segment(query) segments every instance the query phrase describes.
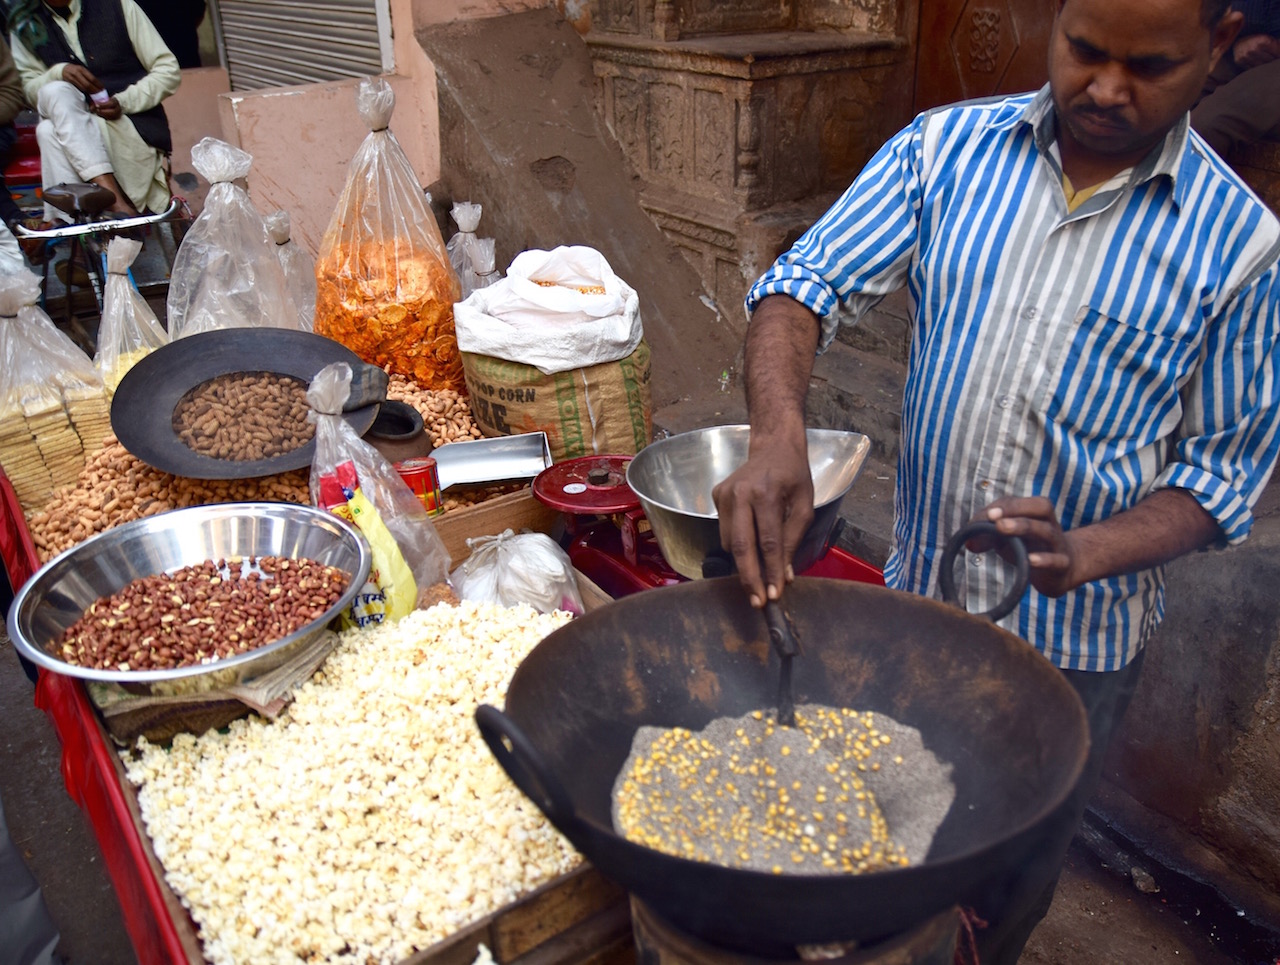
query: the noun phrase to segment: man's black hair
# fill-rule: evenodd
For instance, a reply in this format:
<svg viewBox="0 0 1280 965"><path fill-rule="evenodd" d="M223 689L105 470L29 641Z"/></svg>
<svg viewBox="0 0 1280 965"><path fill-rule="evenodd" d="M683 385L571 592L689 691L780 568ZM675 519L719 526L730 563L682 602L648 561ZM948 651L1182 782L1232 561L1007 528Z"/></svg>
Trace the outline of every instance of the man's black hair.
<svg viewBox="0 0 1280 965"><path fill-rule="evenodd" d="M1201 17L1202 23L1205 27L1212 28L1223 18L1232 6L1232 0L1201 0ZM1066 0L1059 0L1057 9L1061 9Z"/></svg>
<svg viewBox="0 0 1280 965"><path fill-rule="evenodd" d="M1217 24L1227 12L1231 5L1231 0L1201 0L1201 15L1204 26L1212 28Z"/></svg>

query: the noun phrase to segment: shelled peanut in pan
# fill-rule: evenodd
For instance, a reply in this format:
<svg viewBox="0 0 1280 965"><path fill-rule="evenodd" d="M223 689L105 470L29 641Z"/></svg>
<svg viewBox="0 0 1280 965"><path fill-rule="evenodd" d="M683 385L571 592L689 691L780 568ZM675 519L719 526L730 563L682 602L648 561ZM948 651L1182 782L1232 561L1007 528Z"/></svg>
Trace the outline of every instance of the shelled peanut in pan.
<svg viewBox="0 0 1280 965"><path fill-rule="evenodd" d="M337 601L348 583L345 572L310 560L263 556L213 561L135 579L118 592L93 603L83 616L64 632L58 655L69 664L105 670L158 670L207 663L253 650L293 633L324 614Z"/></svg>

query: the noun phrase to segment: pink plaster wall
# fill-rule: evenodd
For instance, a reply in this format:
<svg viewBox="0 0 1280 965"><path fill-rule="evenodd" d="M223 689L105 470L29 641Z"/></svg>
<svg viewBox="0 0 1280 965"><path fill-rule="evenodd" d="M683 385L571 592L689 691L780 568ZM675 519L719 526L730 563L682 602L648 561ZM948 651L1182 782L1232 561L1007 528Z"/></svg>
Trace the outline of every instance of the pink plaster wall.
<svg viewBox="0 0 1280 965"><path fill-rule="evenodd" d="M354 93L359 81L353 80L247 92L225 93L219 97L220 136L255 156L248 181L251 197L264 215L280 207L290 212L294 239L315 254L345 180L347 163L367 132L355 109ZM424 187L440 178L439 121L434 67L415 39L416 27L522 12L547 6L549 0L389 0L395 70L388 78L398 98L391 125Z"/></svg>
<svg viewBox="0 0 1280 965"><path fill-rule="evenodd" d="M293 239L315 254L346 180L349 161L369 131L357 112L355 94L360 80L349 80L226 94L220 98L223 139L249 152L254 158L247 183L251 197L263 216L281 207L290 213ZM390 125L424 186L439 177L438 126L435 120L434 75L427 82L397 74L386 77L396 94L396 106ZM425 113L424 102L430 102L431 114Z"/></svg>
<svg viewBox="0 0 1280 965"><path fill-rule="evenodd" d="M480 19L512 13L523 12L551 5L548 0L415 0L403 0L404 5L414 6L415 23L420 26L464 20Z"/></svg>

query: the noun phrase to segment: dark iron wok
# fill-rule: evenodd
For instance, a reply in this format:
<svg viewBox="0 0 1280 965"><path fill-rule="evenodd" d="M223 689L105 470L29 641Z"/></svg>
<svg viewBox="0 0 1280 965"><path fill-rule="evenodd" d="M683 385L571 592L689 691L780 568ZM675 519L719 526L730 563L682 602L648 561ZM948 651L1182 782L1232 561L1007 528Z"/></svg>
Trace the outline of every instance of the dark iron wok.
<svg viewBox="0 0 1280 965"><path fill-rule="evenodd" d="M1079 778L1088 749L1087 721L1079 699L1058 671L1026 642L982 619L949 605L886 588L838 580L800 578L786 590L786 603L804 652L794 661L794 700L879 712L919 729L928 748L953 767L956 798L923 865L859 876L771 875L679 859L627 841L611 829L611 790L639 725L703 727L711 720L770 706L777 692L778 667L764 615L748 606L738 580L719 577L636 594L599 608L548 635L522 663L510 683L504 712L482 705L475 716L485 739L512 779L596 868L635 894L672 925L720 947L763 955L793 956L796 944L854 940L871 943L895 935L956 904L975 904L992 874L1032 858L1038 829L1063 802Z"/></svg>

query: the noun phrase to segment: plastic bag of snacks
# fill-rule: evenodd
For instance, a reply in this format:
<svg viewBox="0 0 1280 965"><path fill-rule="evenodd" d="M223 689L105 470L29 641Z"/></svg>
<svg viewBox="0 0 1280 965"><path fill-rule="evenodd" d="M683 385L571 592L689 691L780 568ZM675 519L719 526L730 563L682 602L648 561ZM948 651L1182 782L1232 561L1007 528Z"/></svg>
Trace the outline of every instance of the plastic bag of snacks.
<svg viewBox="0 0 1280 965"><path fill-rule="evenodd" d="M131 282L128 271L142 247L143 242L116 236L108 243L106 282L94 364L108 392L114 392L121 379L137 361L168 342L168 336L151 307Z"/></svg>
<svg viewBox="0 0 1280 965"><path fill-rule="evenodd" d="M357 106L370 131L351 162L347 181L317 255L317 293L315 331L345 344L367 362L411 378L425 388L462 390L464 382L453 319L453 305L460 297L459 279L451 267L442 237L409 161L388 126L394 106L394 94L384 79L364 79L357 92Z"/></svg>
<svg viewBox="0 0 1280 965"><path fill-rule="evenodd" d="M299 323L283 270L261 216L246 191L235 182L248 176L253 156L216 138L205 137L191 149L193 167L212 184L202 211L185 236L174 259L167 302L168 325L171 341L193 333L225 328L258 326L296 328Z"/></svg>
<svg viewBox="0 0 1280 965"><path fill-rule="evenodd" d="M299 326L303 331L313 331L316 296L315 262L308 252L291 239L291 224L288 212L279 209L264 219L267 230L276 246L276 252L284 272L288 289L298 312Z"/></svg>
<svg viewBox="0 0 1280 965"><path fill-rule="evenodd" d="M468 601L494 603L509 607L526 604L546 614L560 609L580 616L585 610L569 556L550 537L542 533L517 534L510 528L499 535L467 539L472 554L452 573L451 582L460 598Z"/></svg>
<svg viewBox="0 0 1280 965"><path fill-rule="evenodd" d="M364 442L341 416L349 394L353 371L347 363L333 363L318 372L306 393L316 427L315 450L310 477L312 504L348 519L360 529L370 544L373 560L369 581L344 616L345 621L356 626L398 619L417 607L420 595L447 581L450 557L420 501L387 460L376 449Z"/></svg>
<svg viewBox="0 0 1280 965"><path fill-rule="evenodd" d="M109 409L103 383L88 356L59 330L39 306L40 280L28 271L0 275L0 462L25 510L45 504L56 487L74 480L84 465L84 453L97 450L110 429Z"/></svg>

